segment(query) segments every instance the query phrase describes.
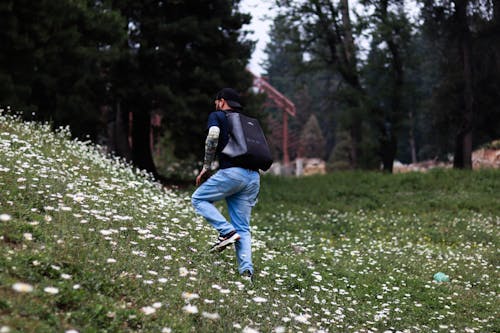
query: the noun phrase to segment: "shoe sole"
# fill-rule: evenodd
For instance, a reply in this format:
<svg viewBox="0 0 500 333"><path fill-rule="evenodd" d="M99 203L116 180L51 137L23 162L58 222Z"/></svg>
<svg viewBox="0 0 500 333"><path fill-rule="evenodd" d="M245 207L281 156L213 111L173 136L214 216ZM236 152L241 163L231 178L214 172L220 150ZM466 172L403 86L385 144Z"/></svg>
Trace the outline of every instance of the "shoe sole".
<svg viewBox="0 0 500 333"><path fill-rule="evenodd" d="M221 252L229 245L234 243L238 240L240 239L240 235L236 233L234 235L215 246L210 249L210 252L216 252L214 251Z"/></svg>

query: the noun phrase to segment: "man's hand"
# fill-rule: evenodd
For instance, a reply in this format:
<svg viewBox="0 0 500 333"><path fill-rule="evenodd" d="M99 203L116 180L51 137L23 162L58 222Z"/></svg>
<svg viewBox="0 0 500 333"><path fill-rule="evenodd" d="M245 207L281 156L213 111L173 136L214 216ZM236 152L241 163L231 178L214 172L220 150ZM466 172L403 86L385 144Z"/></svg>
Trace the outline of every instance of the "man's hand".
<svg viewBox="0 0 500 333"><path fill-rule="evenodd" d="M200 172L198 176L196 178L196 186L198 186L206 180L209 176L209 170L204 168L200 171Z"/></svg>

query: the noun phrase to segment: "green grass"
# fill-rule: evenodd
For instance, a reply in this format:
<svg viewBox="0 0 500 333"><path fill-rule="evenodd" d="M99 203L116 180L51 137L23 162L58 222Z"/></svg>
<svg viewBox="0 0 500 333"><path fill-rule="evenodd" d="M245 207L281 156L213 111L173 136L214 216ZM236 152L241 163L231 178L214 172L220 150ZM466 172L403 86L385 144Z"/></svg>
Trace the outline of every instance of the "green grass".
<svg viewBox="0 0 500 333"><path fill-rule="evenodd" d="M425 174L388 175L377 173L349 172L303 178L263 177L260 199L253 213L252 228L256 280L253 287L237 275L234 253L230 250L213 256L206 251L216 235L206 222L195 215L190 205L190 191L169 191L154 183L145 175L118 160L105 158L96 147L70 140L66 130L53 135L48 126L24 123L0 114L0 307L0 332L63 332L73 330L80 332L344 332L398 331L405 332L498 332L499 285L498 228L500 219L500 171L465 172L436 170ZM438 270L449 274L451 282L438 284L431 279ZM34 287L31 292L19 292L12 287L20 281ZM185 305L196 306L198 313L187 313Z"/></svg>

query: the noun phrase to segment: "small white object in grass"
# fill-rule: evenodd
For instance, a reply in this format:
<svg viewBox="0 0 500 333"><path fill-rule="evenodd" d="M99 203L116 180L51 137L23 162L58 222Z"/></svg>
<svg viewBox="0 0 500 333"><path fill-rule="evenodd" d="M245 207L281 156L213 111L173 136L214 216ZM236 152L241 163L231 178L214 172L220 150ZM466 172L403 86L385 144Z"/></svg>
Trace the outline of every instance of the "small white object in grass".
<svg viewBox="0 0 500 333"><path fill-rule="evenodd" d="M186 312L192 314L196 314L198 313L198 309L197 306L188 304L189 305L184 306L182 309Z"/></svg>
<svg viewBox="0 0 500 333"><path fill-rule="evenodd" d="M304 315L298 315L293 318L296 321L300 323L309 324L310 324L308 320L311 316L306 314L302 314Z"/></svg>
<svg viewBox="0 0 500 333"><path fill-rule="evenodd" d="M11 216L8 214L0 214L0 221L5 222L9 221L11 220Z"/></svg>
<svg viewBox="0 0 500 333"><path fill-rule="evenodd" d="M141 310L144 314L149 315L153 314L157 311L156 310L155 308L150 306L145 306L147 307L142 307Z"/></svg>
<svg viewBox="0 0 500 333"><path fill-rule="evenodd" d="M179 270L179 274L182 278L183 277L187 276L189 272L188 271L185 267L180 267Z"/></svg>
<svg viewBox="0 0 500 333"><path fill-rule="evenodd" d="M248 326L247 326L243 329L242 333L259 333L259 331Z"/></svg>
<svg viewBox="0 0 500 333"><path fill-rule="evenodd" d="M182 293L182 298L188 301L195 299L198 299L199 297L199 295L195 293L185 292Z"/></svg>
<svg viewBox="0 0 500 333"><path fill-rule="evenodd" d="M21 282L16 282L12 287L12 289L18 292L25 293L32 292L34 288L29 284Z"/></svg>
<svg viewBox="0 0 500 333"><path fill-rule="evenodd" d="M216 320L220 319L220 315L217 313L209 313L204 311L203 313L202 311L202 316L208 319L212 320Z"/></svg>
<svg viewBox="0 0 500 333"><path fill-rule="evenodd" d="M255 302L258 303L263 303L267 302L267 299L262 297L257 297L259 296L253 298L254 303Z"/></svg>
<svg viewBox="0 0 500 333"><path fill-rule="evenodd" d="M59 293L59 289L54 287L47 287L45 289L44 287L44 291L47 293L52 294L57 294Z"/></svg>

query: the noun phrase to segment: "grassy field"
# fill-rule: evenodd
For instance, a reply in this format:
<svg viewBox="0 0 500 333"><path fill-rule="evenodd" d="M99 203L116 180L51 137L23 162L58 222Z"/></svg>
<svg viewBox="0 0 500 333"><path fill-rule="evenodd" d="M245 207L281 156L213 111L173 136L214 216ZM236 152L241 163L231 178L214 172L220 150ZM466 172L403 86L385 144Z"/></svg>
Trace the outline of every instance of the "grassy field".
<svg viewBox="0 0 500 333"><path fill-rule="evenodd" d="M348 172L299 179L263 177L261 195L253 216L252 225L256 279L253 286L238 276L233 250L214 255L206 251L217 234L195 214L190 205L190 190L170 191L152 182L148 176L115 159L106 158L93 146L69 140L66 130L53 134L47 126L23 123L0 113L0 332L371 332L499 332L499 285L500 171L470 172L436 171L425 174L386 175L377 173ZM450 278L450 282L434 283L433 274L444 271Z"/></svg>

